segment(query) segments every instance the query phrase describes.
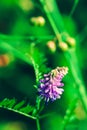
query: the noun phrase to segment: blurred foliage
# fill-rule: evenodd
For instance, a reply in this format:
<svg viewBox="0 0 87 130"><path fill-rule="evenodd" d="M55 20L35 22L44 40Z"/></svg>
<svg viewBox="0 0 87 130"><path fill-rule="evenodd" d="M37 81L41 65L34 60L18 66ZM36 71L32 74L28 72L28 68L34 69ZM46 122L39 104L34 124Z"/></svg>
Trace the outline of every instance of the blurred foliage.
<svg viewBox="0 0 87 130"><path fill-rule="evenodd" d="M36 84L35 77L35 73L32 65L32 61L29 55L32 54L32 45L36 46L34 51L33 49L33 57L37 64L37 59L39 59L39 63L41 72L43 73L47 72L45 64L43 67L44 62L43 59L45 59L42 54L47 58L46 65L50 68L54 68L57 66L68 66L68 63L64 56L64 53L59 49L57 44L55 34L48 19L39 2L39 0L0 0L0 102L5 98L11 99L16 98L19 102L24 99L29 100L30 104L35 105L37 92L36 88L34 88L35 82ZM58 6L64 23L64 27L70 35L78 39L76 47L76 55L77 55L83 78L85 85L87 84L87 78L86 80L87 70L87 19L86 15L87 11L87 0L78 0L75 10L71 17L70 13L72 10L75 0L56 0ZM72 104L72 100L77 94L75 82L72 76L71 70L69 70L69 74L64 79L65 86L64 87L64 93L61 98L61 99L46 105L41 113L41 115L49 113L51 114L45 118L41 119L40 124L41 122L41 130L62 130L63 123L68 107ZM36 130L36 125L35 121L32 121L26 117L13 112L7 110L2 108L0 108L0 130L30 130L28 129ZM79 100L78 100L73 111L70 116L70 120L66 124L65 130L87 130L87 115L84 110L84 109ZM52 44L56 43L54 46L54 51L51 51L50 45L47 43L52 40ZM42 18L46 21L44 23L37 17ZM58 16L56 22L56 23L60 23ZM38 54L38 50L42 53L40 57ZM31 18L35 18L33 23ZM71 65L75 68L77 66ZM57 15L55 14L54 18ZM86 89L87 91L87 86Z"/></svg>

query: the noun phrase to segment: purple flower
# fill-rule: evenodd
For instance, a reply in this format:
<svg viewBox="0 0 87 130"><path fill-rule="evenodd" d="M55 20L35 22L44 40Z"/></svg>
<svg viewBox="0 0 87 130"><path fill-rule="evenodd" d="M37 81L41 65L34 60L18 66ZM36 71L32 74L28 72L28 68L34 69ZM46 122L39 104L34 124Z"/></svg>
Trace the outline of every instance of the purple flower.
<svg viewBox="0 0 87 130"><path fill-rule="evenodd" d="M45 74L43 75L43 79L40 80L40 82L38 90L39 96L47 102L50 100L53 101L60 98L60 95L63 93L64 89L62 87L65 85L61 82L62 80L62 79L68 72L68 68L66 67L57 67L57 68L53 70L47 74Z"/></svg>

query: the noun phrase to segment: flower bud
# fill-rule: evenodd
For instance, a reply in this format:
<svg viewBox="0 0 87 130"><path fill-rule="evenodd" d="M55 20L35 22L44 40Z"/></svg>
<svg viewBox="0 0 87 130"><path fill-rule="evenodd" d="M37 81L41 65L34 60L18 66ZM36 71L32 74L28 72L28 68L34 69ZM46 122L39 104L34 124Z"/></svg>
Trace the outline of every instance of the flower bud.
<svg viewBox="0 0 87 130"><path fill-rule="evenodd" d="M64 90L62 87L64 86L64 83L62 83L62 80L64 76L68 73L68 68L66 67L58 67L52 70L48 73L43 75L43 77L44 78L40 79L39 83L40 81L38 89L38 93L40 98L45 100L47 102L51 101L55 101L56 99L60 99L61 96Z"/></svg>
<svg viewBox="0 0 87 130"><path fill-rule="evenodd" d="M30 20L30 21L33 25L40 26L44 26L45 22L45 19L41 16L37 16L39 17L32 17Z"/></svg>
<svg viewBox="0 0 87 130"><path fill-rule="evenodd" d="M56 45L54 41L48 41L47 44L47 46L51 52L55 52L56 50Z"/></svg>
<svg viewBox="0 0 87 130"><path fill-rule="evenodd" d="M63 34L62 32L62 37L64 42L66 42L69 46L74 47L76 44L76 40L72 37L70 37L68 33L64 32Z"/></svg>
<svg viewBox="0 0 87 130"><path fill-rule="evenodd" d="M10 61L9 56L8 54L0 54L0 67L3 67L8 65Z"/></svg>
<svg viewBox="0 0 87 130"><path fill-rule="evenodd" d="M59 43L58 47L63 51L67 51L68 50L68 46L67 43L63 42L59 42Z"/></svg>
<svg viewBox="0 0 87 130"><path fill-rule="evenodd" d="M34 5L32 1L33 0L19 0L19 3L18 3L20 7L21 9L22 7L22 10L26 11L26 12L31 10L34 9Z"/></svg>
<svg viewBox="0 0 87 130"><path fill-rule="evenodd" d="M66 40L69 45L73 47L76 45L76 40L75 39L71 37L67 37L67 39Z"/></svg>
<svg viewBox="0 0 87 130"><path fill-rule="evenodd" d="M45 19L41 16L40 16L36 19L38 19L38 22L40 26L44 26L45 24Z"/></svg>

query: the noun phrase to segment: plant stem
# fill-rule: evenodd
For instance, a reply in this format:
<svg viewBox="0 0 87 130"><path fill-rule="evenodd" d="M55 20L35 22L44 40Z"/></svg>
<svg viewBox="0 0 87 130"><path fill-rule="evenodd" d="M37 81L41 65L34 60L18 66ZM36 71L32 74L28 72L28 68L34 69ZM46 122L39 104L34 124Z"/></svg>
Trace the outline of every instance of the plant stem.
<svg viewBox="0 0 87 130"><path fill-rule="evenodd" d="M38 111L40 107L40 103L41 101L39 97L37 97L36 102L36 108L33 114L36 116L36 120L37 130L40 130L40 124L39 120L40 120Z"/></svg>
<svg viewBox="0 0 87 130"><path fill-rule="evenodd" d="M68 50L70 51L64 52L65 58L66 58L71 70L73 78L74 78L76 86L77 91L80 98L83 104L85 110L87 113L87 97L85 89L85 85L84 85L82 76L80 70L78 66L78 63L77 58L75 52L77 50L71 51L73 50ZM56 36L61 32L64 32L65 30L63 24L63 23L60 12L59 13L59 8L58 10L56 4L55 0L50 0L50 2L47 0L45 0L45 3L44 0L40 0L40 1L42 4L45 12L48 18L53 29ZM55 22L57 21L57 18L59 18L59 22ZM77 0L76 1L77 3ZM55 16L57 17L54 17Z"/></svg>
<svg viewBox="0 0 87 130"><path fill-rule="evenodd" d="M75 1L72 8L70 13L69 16L71 17L73 14L78 4L79 0L75 0Z"/></svg>
<svg viewBox="0 0 87 130"><path fill-rule="evenodd" d="M15 110L11 108L4 107L4 109L17 113L26 117L36 120L36 117L33 116L26 113L20 112L22 111ZM2 108L1 105L0 108Z"/></svg>
<svg viewBox="0 0 87 130"><path fill-rule="evenodd" d="M83 80L80 70L77 59L75 52L75 48L74 50L70 50L65 53L64 54L66 58L70 68L71 69L73 78L76 84L76 88L79 96L82 102L84 108L87 113L87 96L84 83L83 84Z"/></svg>
<svg viewBox="0 0 87 130"><path fill-rule="evenodd" d="M39 119L41 119L45 118L49 116L53 116L51 115L55 114L55 112L51 113L48 113L40 116Z"/></svg>
<svg viewBox="0 0 87 130"><path fill-rule="evenodd" d="M39 109L40 108L40 104L41 100L38 96L36 100L36 101L37 113ZM39 114L35 113L37 114L36 121L37 126L37 130L40 130L40 124L38 116L39 118Z"/></svg>
<svg viewBox="0 0 87 130"><path fill-rule="evenodd" d="M6 51L12 52L16 57L21 59L27 63L30 64L32 62L29 61L29 57L25 54L19 51L19 50L7 43L1 42L0 44L0 48Z"/></svg>
<svg viewBox="0 0 87 130"><path fill-rule="evenodd" d="M37 37L39 36L16 36L10 35L0 34L0 39L5 40L15 40L19 41L24 39L27 40L33 41L40 40L50 40L54 38L56 36L52 35L49 35L45 36L47 35L41 36Z"/></svg>
<svg viewBox="0 0 87 130"><path fill-rule="evenodd" d="M85 39L87 38L87 24L82 30L75 38L77 42L77 44L81 44L84 40Z"/></svg>
<svg viewBox="0 0 87 130"><path fill-rule="evenodd" d="M77 104L78 99L77 101L77 99L79 98L75 97L74 98L70 104L67 110L66 109L66 113L64 117L61 129L64 130L69 121L72 114Z"/></svg>
<svg viewBox="0 0 87 130"><path fill-rule="evenodd" d="M57 28L53 18L52 17L52 16L53 12L52 14L53 8L51 8L55 6L51 5L53 2L53 0L50 1L50 2L46 0L47 1L41 0L40 1L41 3L47 16L47 18L48 18L51 25L53 29L56 36L59 34L59 30Z"/></svg>
<svg viewBox="0 0 87 130"><path fill-rule="evenodd" d="M37 130L40 130L40 123L38 117L36 118Z"/></svg>

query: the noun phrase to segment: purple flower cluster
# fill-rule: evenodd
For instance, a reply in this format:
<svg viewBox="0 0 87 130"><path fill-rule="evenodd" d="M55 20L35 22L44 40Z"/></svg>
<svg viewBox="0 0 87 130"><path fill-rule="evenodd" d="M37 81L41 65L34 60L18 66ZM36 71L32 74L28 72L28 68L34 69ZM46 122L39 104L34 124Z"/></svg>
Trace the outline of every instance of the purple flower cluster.
<svg viewBox="0 0 87 130"><path fill-rule="evenodd" d="M51 100L52 101L53 101L60 98L60 95L63 93L64 89L62 87L65 85L61 82L62 80L62 79L68 72L68 68L66 67L57 67L57 68L53 70L47 74L45 74L43 75L43 79L40 80L39 89L38 87L39 96L47 102Z"/></svg>

